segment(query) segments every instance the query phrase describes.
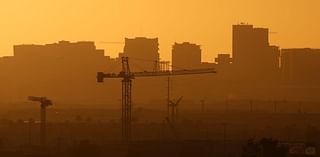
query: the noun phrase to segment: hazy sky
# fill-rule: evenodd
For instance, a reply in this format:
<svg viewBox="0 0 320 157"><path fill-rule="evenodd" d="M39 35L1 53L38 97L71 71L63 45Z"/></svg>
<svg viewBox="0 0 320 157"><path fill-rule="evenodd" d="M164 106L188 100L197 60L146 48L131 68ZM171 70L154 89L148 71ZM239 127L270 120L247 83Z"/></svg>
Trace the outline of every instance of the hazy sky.
<svg viewBox="0 0 320 157"><path fill-rule="evenodd" d="M51 43L61 40L69 40L74 41L85 40L96 41L98 48L106 48L107 55L116 56L122 49L123 45L107 44L102 44L101 41L114 42L123 42L125 37L145 36L148 37L159 37L161 57L165 59L170 58L171 47L174 42L190 41L202 45L204 61L212 61L218 52L231 52L231 35L232 24L236 24L242 22L246 22L261 27L268 27L273 32L279 32L276 34L271 34L271 44L277 44L284 48L293 47L320 47L320 0L314 0L196 0L1 0L0 7L1 32L0 35L0 55L12 55L12 46L15 44L27 44L34 43L38 44Z"/></svg>

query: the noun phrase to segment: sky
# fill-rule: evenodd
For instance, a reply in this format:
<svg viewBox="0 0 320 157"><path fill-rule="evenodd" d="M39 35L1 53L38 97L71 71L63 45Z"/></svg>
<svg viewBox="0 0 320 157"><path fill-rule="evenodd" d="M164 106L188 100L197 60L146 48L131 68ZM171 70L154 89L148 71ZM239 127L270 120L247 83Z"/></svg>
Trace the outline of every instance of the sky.
<svg viewBox="0 0 320 157"><path fill-rule="evenodd" d="M0 7L0 19L1 23L0 38L0 56L8 56L13 54L13 45L22 44L40 44L53 43L61 40L78 41L95 41L98 48L106 49L106 55L114 57L123 50L123 44L113 44L104 42L123 42L125 37L132 38L137 36L142 37L159 38L161 58L165 60L170 60L171 56L171 49L174 42L191 42L201 45L203 61L213 62L214 58L219 53L231 53L232 49L232 25L243 22L252 24L258 27L268 27L270 31L275 33L270 34L270 44L279 46L282 48L298 48L303 47L320 48L320 13L319 9L320 5L320 0L205 0L1 0Z"/></svg>

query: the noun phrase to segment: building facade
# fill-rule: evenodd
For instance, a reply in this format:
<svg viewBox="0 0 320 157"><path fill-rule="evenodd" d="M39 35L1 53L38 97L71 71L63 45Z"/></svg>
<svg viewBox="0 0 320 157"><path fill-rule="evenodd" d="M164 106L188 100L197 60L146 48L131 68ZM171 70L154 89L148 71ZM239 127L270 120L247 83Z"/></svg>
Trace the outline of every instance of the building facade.
<svg viewBox="0 0 320 157"><path fill-rule="evenodd" d="M279 63L280 51L277 46L271 46L269 43L269 30L265 28L255 28L251 25L239 24L241 25L233 25L233 41L232 46L233 52L232 57L233 55L233 66L235 70L235 73L238 73L239 78L250 80L269 80L276 79L279 74Z"/></svg>
<svg viewBox="0 0 320 157"><path fill-rule="evenodd" d="M159 65L158 64L160 59L158 38L154 38L136 37L138 38L128 39L130 38L125 38L125 42L124 51L122 55L120 55L120 57L124 56L129 57L130 66L132 71L153 71L159 69Z"/></svg>
<svg viewBox="0 0 320 157"><path fill-rule="evenodd" d="M201 68L201 50L200 45L194 44L187 42L183 42L185 43L176 43L173 45L172 54L172 66L173 70L180 70L193 69L197 69Z"/></svg>
<svg viewBox="0 0 320 157"><path fill-rule="evenodd" d="M319 71L320 67L320 49L300 48L296 48L294 49L282 49L281 52L281 70L282 78L285 82L303 85L309 84L310 85L319 85L320 75Z"/></svg>

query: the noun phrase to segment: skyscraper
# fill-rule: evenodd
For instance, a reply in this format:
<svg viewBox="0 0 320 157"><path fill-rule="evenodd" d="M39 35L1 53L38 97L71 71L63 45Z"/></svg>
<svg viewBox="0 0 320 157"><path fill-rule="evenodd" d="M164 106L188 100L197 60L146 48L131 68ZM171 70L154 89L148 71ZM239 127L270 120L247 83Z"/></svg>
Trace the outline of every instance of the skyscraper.
<svg viewBox="0 0 320 157"><path fill-rule="evenodd" d="M302 85L320 85L319 81L320 77L319 71L320 67L320 49L300 48L296 48L294 49L282 49L281 52L281 70L282 78L285 82L297 84Z"/></svg>
<svg viewBox="0 0 320 157"><path fill-rule="evenodd" d="M158 38L150 38L150 39L143 37L139 37L131 39L127 38L125 40L125 44L123 56L129 57L130 61L131 70L134 71L153 71L156 67L158 70L158 65L155 63L158 63L160 59L159 54L159 47Z"/></svg>
<svg viewBox="0 0 320 157"><path fill-rule="evenodd" d="M172 54L172 62L173 70L192 69L197 69L201 67L201 50L200 45L194 44L187 42L186 42L179 44L180 43L176 43L173 45Z"/></svg>
<svg viewBox="0 0 320 157"><path fill-rule="evenodd" d="M249 79L261 80L268 79L275 79L279 72L279 61L280 51L278 47L274 46L270 46L269 41L269 30L265 28L254 28L253 25L247 25L242 24L238 25L233 25L233 46L232 44L233 51L233 64L235 71L239 74L240 78Z"/></svg>

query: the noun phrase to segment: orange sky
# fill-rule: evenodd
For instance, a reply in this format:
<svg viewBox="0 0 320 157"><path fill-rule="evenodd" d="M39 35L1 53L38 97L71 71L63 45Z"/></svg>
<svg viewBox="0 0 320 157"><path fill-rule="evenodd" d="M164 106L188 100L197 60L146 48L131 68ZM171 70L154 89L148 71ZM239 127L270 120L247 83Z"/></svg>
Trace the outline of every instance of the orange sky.
<svg viewBox="0 0 320 157"><path fill-rule="evenodd" d="M264 27L269 27L272 32L279 32L276 34L271 34L271 44L277 44L284 48L293 47L320 47L320 13L319 9L320 5L320 0L206 0L1 0L0 9L1 30L0 39L0 56L12 55L12 45L26 43L27 44L34 43L38 44L51 43L61 40L69 40L73 41L86 40L96 41L99 48L106 48L107 55L116 56L118 52L122 51L122 45L102 44L101 41L114 42L122 41L126 37L144 36L151 37L159 37L160 41L160 49L161 57L165 59L170 58L171 47L174 42L190 41L202 45L204 61L212 61L218 52L231 52L231 32L232 24L236 24L242 22L247 22L254 25Z"/></svg>

